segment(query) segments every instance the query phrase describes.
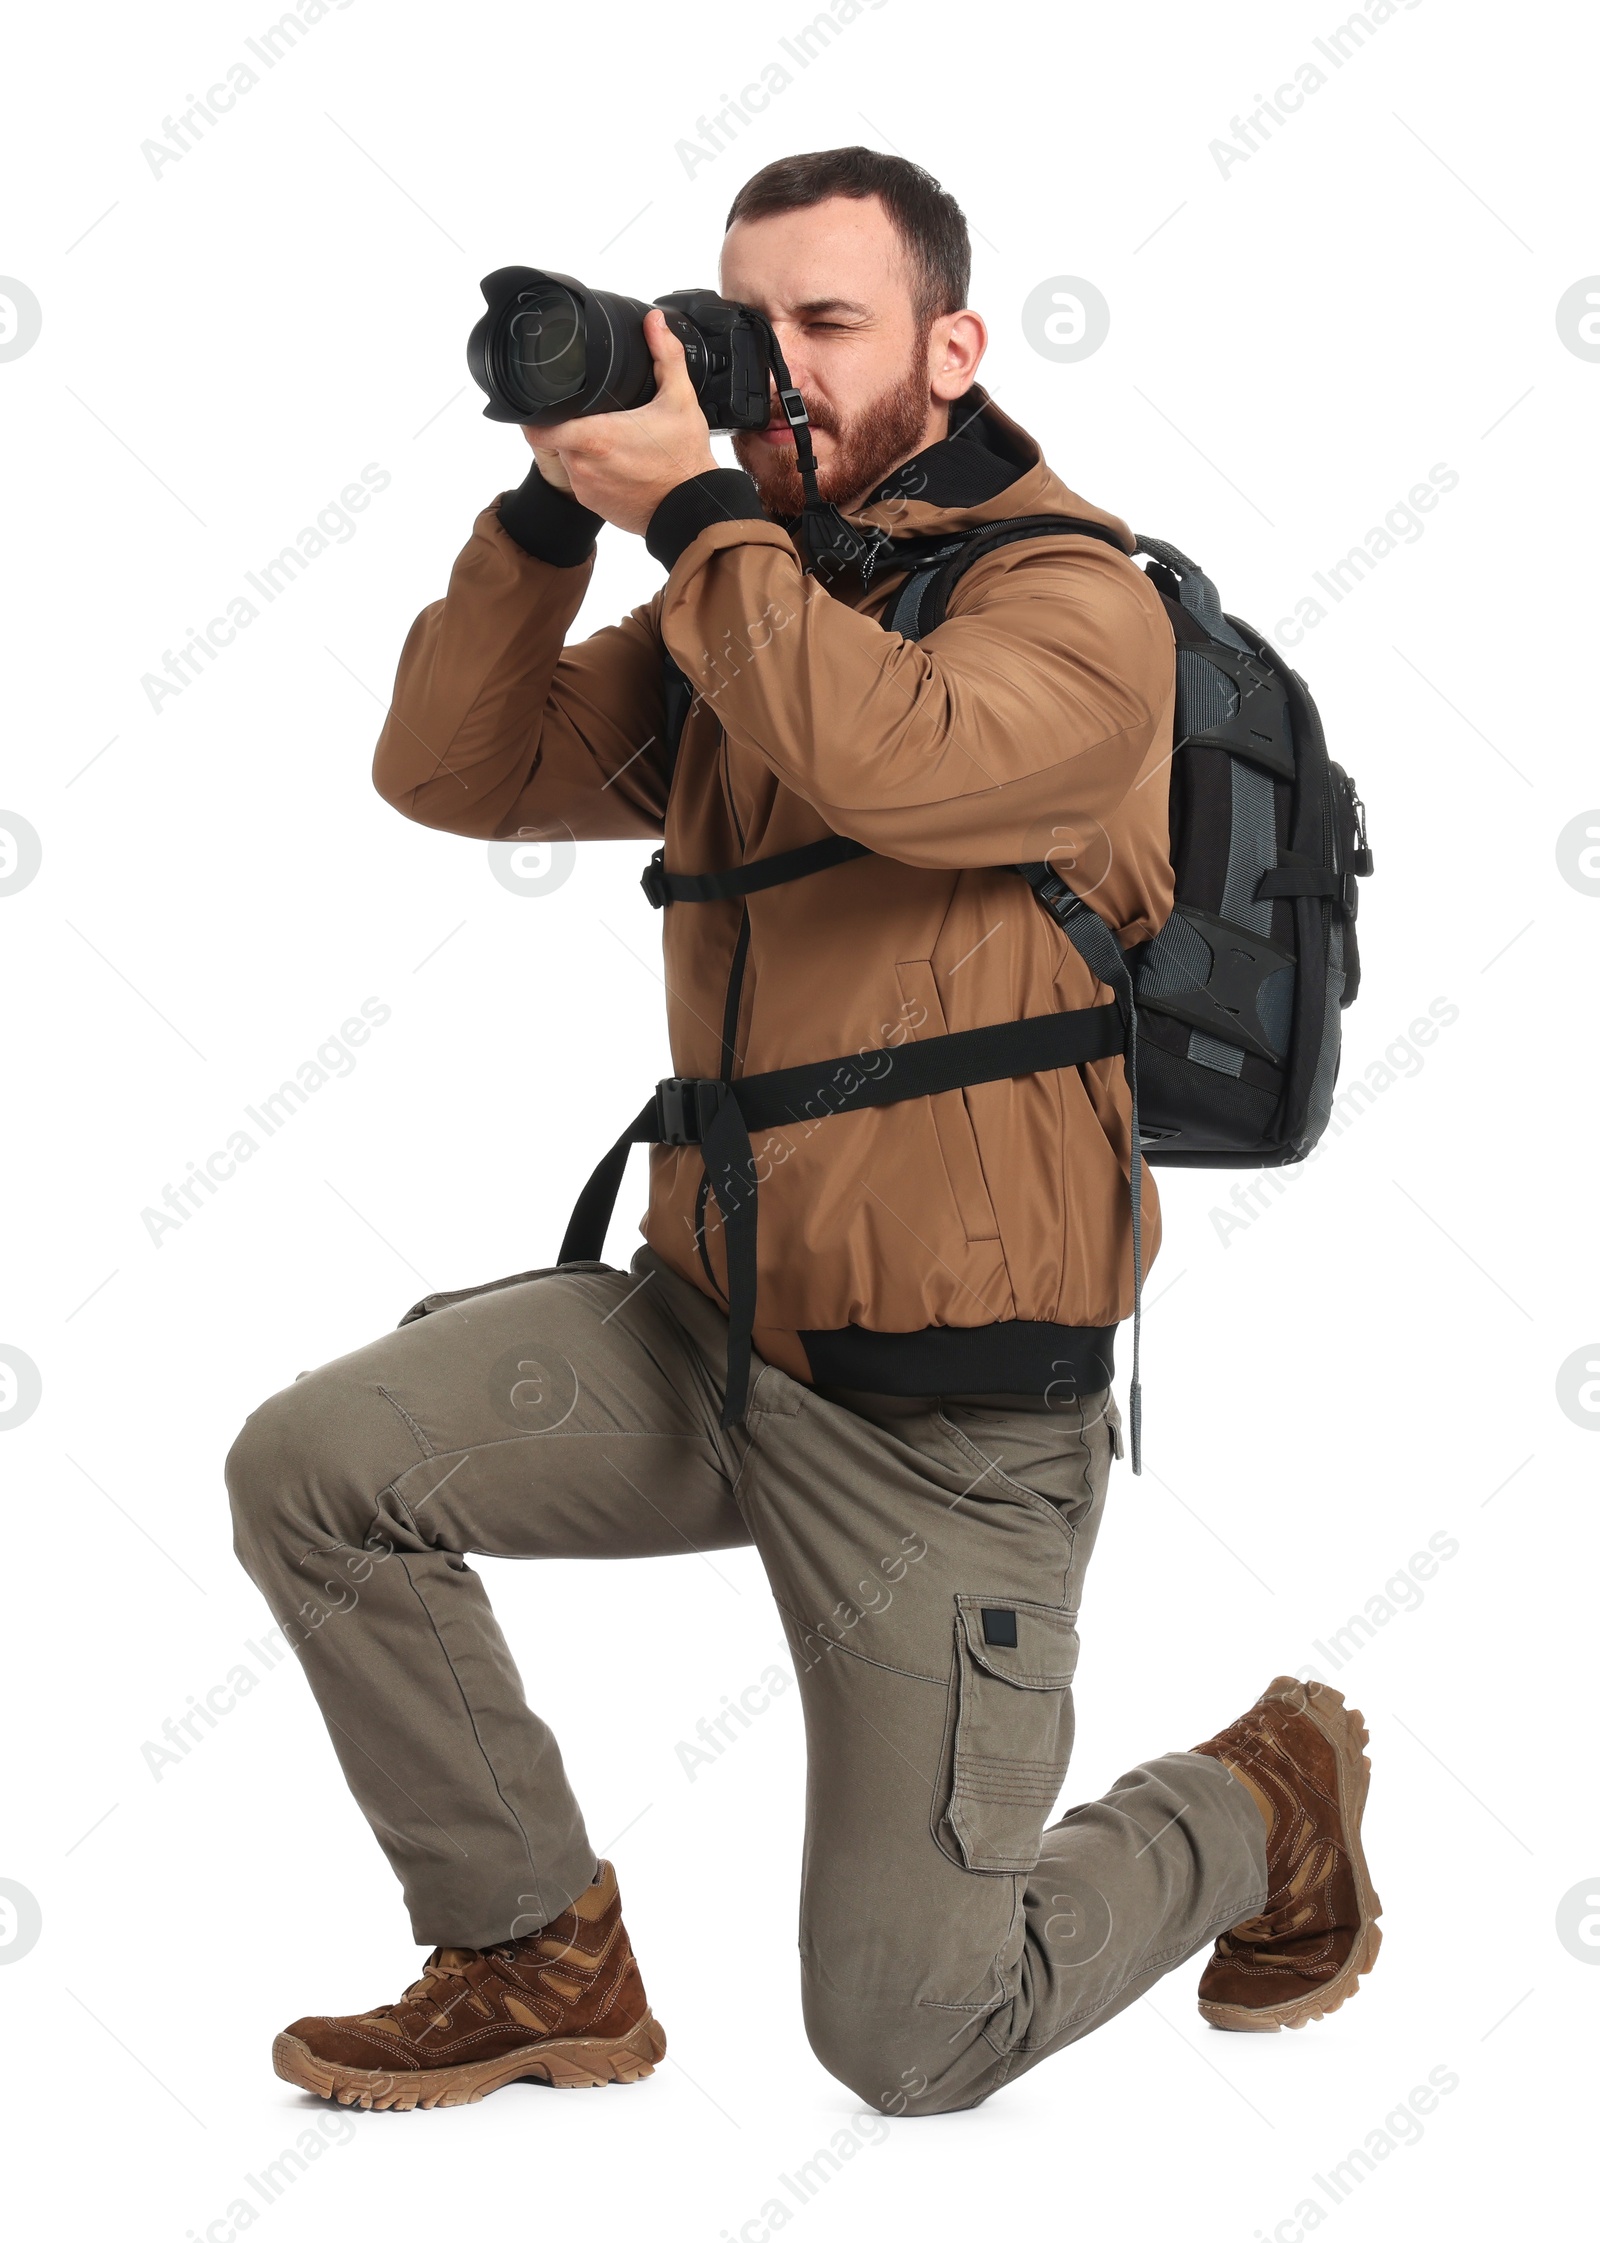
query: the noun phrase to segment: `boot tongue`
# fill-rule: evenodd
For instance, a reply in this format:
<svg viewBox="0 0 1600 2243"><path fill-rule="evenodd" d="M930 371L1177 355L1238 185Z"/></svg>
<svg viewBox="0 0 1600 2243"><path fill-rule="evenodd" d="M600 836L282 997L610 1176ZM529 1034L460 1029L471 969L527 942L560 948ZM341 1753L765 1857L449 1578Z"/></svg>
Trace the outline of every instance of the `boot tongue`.
<svg viewBox="0 0 1600 2243"><path fill-rule="evenodd" d="M479 1950L463 1947L442 1947L437 1950L437 1961L446 1968L463 1968L476 1959Z"/></svg>

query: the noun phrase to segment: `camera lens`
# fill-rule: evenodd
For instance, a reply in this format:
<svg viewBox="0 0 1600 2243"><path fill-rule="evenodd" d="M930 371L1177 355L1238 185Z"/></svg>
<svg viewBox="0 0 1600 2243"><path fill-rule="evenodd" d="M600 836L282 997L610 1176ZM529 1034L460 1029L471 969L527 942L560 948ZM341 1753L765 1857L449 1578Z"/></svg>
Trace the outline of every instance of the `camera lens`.
<svg viewBox="0 0 1600 2243"><path fill-rule="evenodd" d="M481 286L488 308L469 336L467 358L474 379L490 398L485 414L494 419L539 425L587 414L631 409L647 402L655 390L653 364L642 330L647 304L584 286L570 275L527 267L508 267L486 276Z"/></svg>
<svg viewBox="0 0 1600 2243"><path fill-rule="evenodd" d="M585 326L581 307L567 289L549 281L525 292L508 324L504 346L508 389L533 411L545 410L578 397L584 388L587 360Z"/></svg>

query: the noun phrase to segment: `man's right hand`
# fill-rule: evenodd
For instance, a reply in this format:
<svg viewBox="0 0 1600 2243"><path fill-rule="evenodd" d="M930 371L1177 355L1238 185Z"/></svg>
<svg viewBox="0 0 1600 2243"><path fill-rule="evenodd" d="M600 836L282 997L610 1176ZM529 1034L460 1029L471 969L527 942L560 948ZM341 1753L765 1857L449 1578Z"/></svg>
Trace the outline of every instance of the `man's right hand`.
<svg viewBox="0 0 1600 2243"><path fill-rule="evenodd" d="M541 446L537 440L543 433L542 429L524 426L522 432L530 445L543 480L555 489L572 496L572 483L558 453Z"/></svg>

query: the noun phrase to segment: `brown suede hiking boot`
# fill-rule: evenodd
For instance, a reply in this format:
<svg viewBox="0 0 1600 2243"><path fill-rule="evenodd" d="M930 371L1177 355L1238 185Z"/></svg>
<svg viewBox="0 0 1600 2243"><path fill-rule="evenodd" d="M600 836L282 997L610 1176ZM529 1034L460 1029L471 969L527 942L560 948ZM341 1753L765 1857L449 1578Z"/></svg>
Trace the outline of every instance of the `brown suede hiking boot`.
<svg viewBox="0 0 1600 2243"><path fill-rule="evenodd" d="M439 1948L429 1958L422 1977L397 2002L354 2017L303 2017L277 2036L272 2052L278 2076L323 2097L364 2108L409 2110L467 2104L514 2080L534 2079L560 2087L586 2087L647 2077L665 2052L666 2036L651 2014L626 1929L613 1867L603 1861L592 1884L543 1931L483 1949Z"/></svg>
<svg viewBox="0 0 1600 2243"><path fill-rule="evenodd" d="M1267 1846L1269 1887L1265 1909L1219 1937L1199 1984L1199 2010L1211 2025L1227 2030L1268 2031L1301 2026L1334 2010L1355 1992L1378 1952L1380 1903L1372 1887L1360 1841L1360 1824L1370 1777L1365 1723L1334 1688L1279 1675L1245 1715L1195 1750L1220 1760L1251 1791L1270 1819Z"/></svg>

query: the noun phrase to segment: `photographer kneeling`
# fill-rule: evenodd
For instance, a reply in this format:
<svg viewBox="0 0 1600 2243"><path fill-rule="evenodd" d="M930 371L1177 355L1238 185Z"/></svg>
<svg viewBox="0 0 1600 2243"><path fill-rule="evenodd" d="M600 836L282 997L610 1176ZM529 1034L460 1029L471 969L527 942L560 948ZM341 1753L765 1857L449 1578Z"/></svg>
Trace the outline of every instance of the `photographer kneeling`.
<svg viewBox="0 0 1600 2243"><path fill-rule="evenodd" d="M777 352L765 426L731 425L740 468L718 469L679 322L648 315L656 393L639 408L528 421L533 471L480 515L448 582L407 636L374 774L384 797L418 822L476 838L661 839L646 888L662 909L672 1077L600 1165L557 1267L422 1303L399 1330L302 1378L251 1415L227 1462L241 1557L297 1649L351 1786L402 1884L426 1968L402 1998L359 2016L301 2018L275 2045L281 2075L328 2096L401 2108L472 2100L513 2078L637 2079L663 2054L616 1893L466 1555L660 1558L754 1542L780 1609L804 1700L809 1767L801 1942L806 2024L819 2058L877 2108L914 2114L965 2108L1111 2016L1212 1939L1200 2003L1214 2024L1265 2030L1337 2007L1372 1961L1376 1911L1359 1849L1363 1732L1334 1691L1281 1678L1219 1738L1152 1758L1045 1830L1069 1763L1079 1602L1122 1426L1111 1392L1113 1332L1134 1306L1130 1105L1112 996L1015 870L1053 854L1121 946L1152 938L1171 909L1167 771L1173 747L1173 631L1122 521L1073 494L974 380L984 347L961 212L915 165L855 148L774 163L740 191L722 245L722 294L767 323ZM644 537L667 580L624 621L567 647L603 522ZM963 573L925 640L903 599L911 568L961 531L1044 515L1099 527L1004 542ZM652 1144L645 1244L622 1271L599 1258L630 1143ZM526 328L523 367L558 401L572 333ZM296 1617L356 1552L372 1559L356 1602L316 1626ZM622 1645L597 1621L594 1657L671 1659L673 1639ZM530 1397L498 1393L529 1362L562 1368ZM744 1863L705 1864L706 1921ZM729 2001L730 2048L759 2044L763 2023ZM1155 1191L1143 1177L1145 1261L1160 1242ZM549 1073L570 1102L584 1081L570 1056Z"/></svg>

